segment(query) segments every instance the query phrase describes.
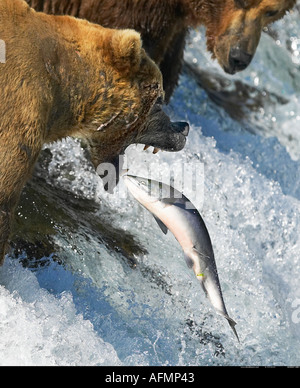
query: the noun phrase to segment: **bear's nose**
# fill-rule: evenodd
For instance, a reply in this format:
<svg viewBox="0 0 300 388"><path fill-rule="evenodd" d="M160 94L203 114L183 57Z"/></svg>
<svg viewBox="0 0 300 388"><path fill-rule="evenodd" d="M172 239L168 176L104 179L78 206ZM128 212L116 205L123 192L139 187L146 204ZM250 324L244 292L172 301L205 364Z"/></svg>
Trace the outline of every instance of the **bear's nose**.
<svg viewBox="0 0 300 388"><path fill-rule="evenodd" d="M185 136L187 137L189 133L189 128L190 130L189 124L185 122L173 122L171 123L172 127L172 130L174 130L174 132L180 133Z"/></svg>
<svg viewBox="0 0 300 388"><path fill-rule="evenodd" d="M253 55L240 48L240 46L235 46L230 49L229 58L229 63L230 69L233 73L235 72L244 70L250 63L253 57Z"/></svg>

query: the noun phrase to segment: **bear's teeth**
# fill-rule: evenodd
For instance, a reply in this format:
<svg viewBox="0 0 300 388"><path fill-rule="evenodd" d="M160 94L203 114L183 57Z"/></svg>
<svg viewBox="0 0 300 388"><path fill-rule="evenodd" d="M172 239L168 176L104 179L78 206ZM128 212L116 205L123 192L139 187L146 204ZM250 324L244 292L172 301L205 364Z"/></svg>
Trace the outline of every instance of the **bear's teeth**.
<svg viewBox="0 0 300 388"><path fill-rule="evenodd" d="M161 150L159 148L155 147L154 146L153 153L154 154L155 154L159 152ZM151 145L145 145L143 150L146 151L150 146Z"/></svg>

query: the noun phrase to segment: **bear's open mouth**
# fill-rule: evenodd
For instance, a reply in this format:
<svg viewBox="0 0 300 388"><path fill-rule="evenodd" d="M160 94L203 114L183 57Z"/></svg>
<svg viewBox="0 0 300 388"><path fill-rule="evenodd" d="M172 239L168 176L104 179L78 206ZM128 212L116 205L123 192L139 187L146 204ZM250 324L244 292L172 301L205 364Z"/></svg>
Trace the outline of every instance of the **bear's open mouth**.
<svg viewBox="0 0 300 388"><path fill-rule="evenodd" d="M154 147L153 152L151 153L156 154L160 151L161 151L161 149L157 147ZM145 145L143 150L145 151L152 146L149 145Z"/></svg>
<svg viewBox="0 0 300 388"><path fill-rule="evenodd" d="M186 122L172 122L168 116L163 110L161 104L156 103L152 108L147 118L142 127L138 130L137 134L119 149L115 149L113 153L107 145L109 158L103 157L103 163L99 164L97 168L97 172L103 181L104 189L110 193L113 193L114 189L118 183L120 174L123 169L123 159L126 148L131 144L143 144L146 151L149 147L153 147L153 154L157 154L161 150L171 152L177 152L182 150L185 146L189 132L189 124Z"/></svg>
<svg viewBox="0 0 300 388"><path fill-rule="evenodd" d="M147 127L147 131L143 132L136 143L144 145L144 150L150 149L148 147L153 147L152 153L156 154L160 151L176 152L180 151L184 148L189 131L189 125L185 122L177 122L173 123L168 119L168 125L161 127L162 126L157 127L153 122ZM112 194L114 193L114 189L117 185L123 169L123 160L126 146L119 154L102 164L99 164L97 168L97 172L103 181L104 189L108 192ZM156 132L152 132L154 128ZM109 164L111 167L107 168Z"/></svg>

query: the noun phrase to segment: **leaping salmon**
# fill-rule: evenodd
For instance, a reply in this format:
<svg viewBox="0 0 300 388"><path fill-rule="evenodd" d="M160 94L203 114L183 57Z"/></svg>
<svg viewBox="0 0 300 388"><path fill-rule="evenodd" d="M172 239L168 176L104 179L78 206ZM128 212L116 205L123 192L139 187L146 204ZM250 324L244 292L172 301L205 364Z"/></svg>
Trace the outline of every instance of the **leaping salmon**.
<svg viewBox="0 0 300 388"><path fill-rule="evenodd" d="M217 313L226 318L239 342L239 338L235 328L236 322L228 315L223 298L211 241L207 228L200 214L191 201L176 189L161 182L130 175L124 175L123 178L128 189L135 199L149 211L151 212L162 230L166 234L169 229L182 247L187 265L192 268L206 295L209 299Z"/></svg>

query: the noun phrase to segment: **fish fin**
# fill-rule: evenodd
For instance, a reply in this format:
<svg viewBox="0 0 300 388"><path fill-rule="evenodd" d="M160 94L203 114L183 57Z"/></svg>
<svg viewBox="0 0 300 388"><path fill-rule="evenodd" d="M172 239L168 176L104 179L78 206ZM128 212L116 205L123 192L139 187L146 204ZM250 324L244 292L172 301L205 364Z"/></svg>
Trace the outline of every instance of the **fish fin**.
<svg viewBox="0 0 300 388"><path fill-rule="evenodd" d="M192 259L187 255L185 254L184 256L186 263L189 268L193 268L193 264L194 264Z"/></svg>
<svg viewBox="0 0 300 388"><path fill-rule="evenodd" d="M154 216L153 216L160 228L164 234L167 234L168 230L168 228L166 226L158 217Z"/></svg>
<svg viewBox="0 0 300 388"><path fill-rule="evenodd" d="M201 285L204 292L206 298L210 300L208 293L206 289L203 281L201 281ZM203 280L201 278L197 277L199 280Z"/></svg>
<svg viewBox="0 0 300 388"><path fill-rule="evenodd" d="M210 257L209 256L204 254L197 249L198 248L193 247L192 249L202 257L205 257L209 259Z"/></svg>

